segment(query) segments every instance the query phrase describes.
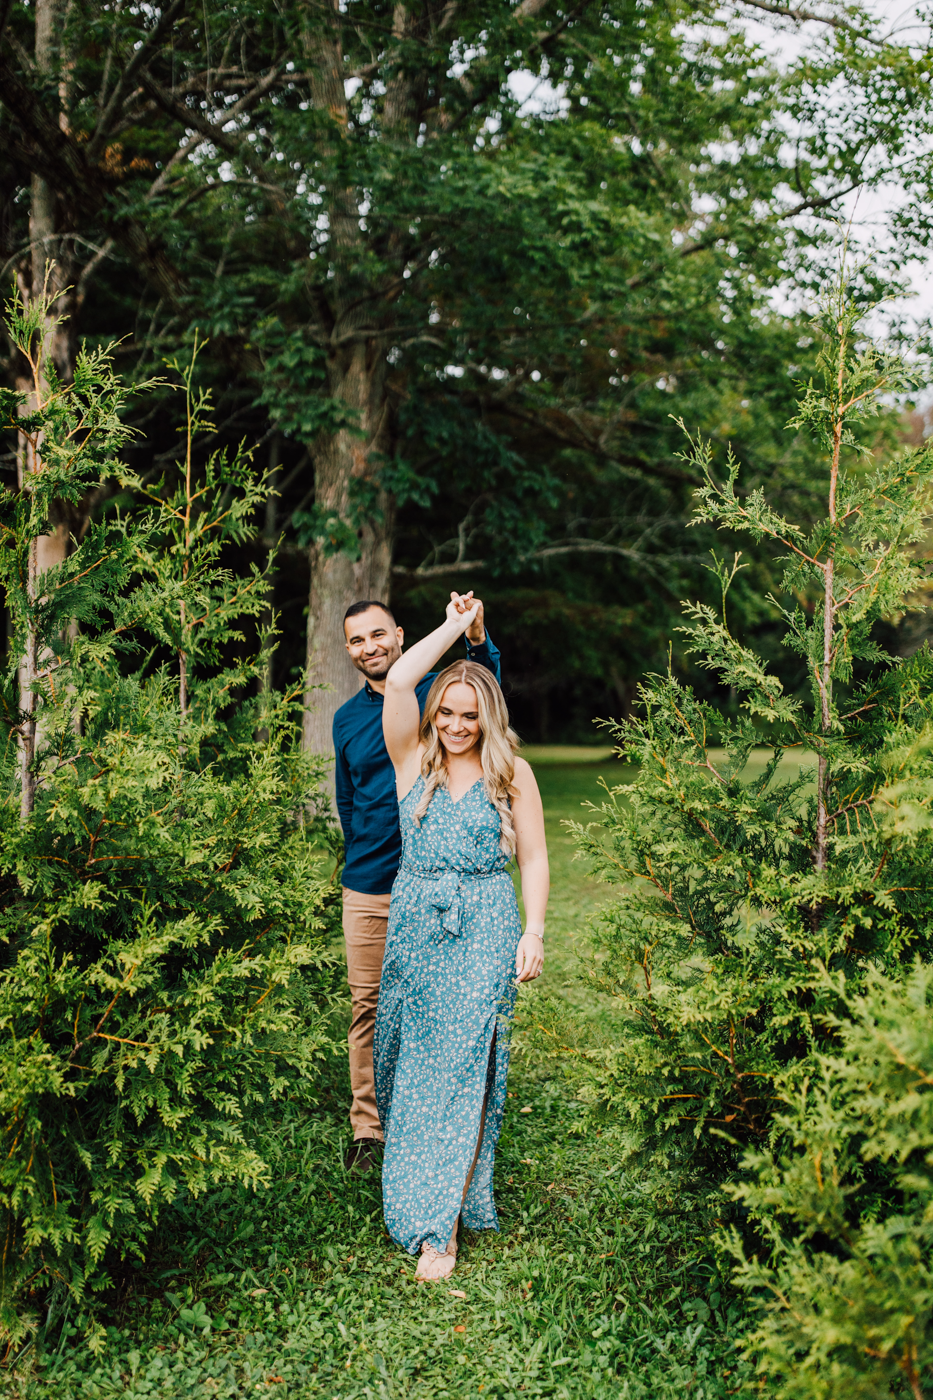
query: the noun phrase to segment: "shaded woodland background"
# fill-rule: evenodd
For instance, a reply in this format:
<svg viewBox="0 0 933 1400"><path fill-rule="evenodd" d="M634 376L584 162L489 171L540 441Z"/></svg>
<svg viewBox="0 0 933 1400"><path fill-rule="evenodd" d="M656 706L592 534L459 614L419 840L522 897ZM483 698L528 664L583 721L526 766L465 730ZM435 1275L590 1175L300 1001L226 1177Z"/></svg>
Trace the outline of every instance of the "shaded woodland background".
<svg viewBox="0 0 933 1400"><path fill-rule="evenodd" d="M140 381L207 336L198 375L214 397L214 428L195 440L195 466L220 445L248 444L275 486L252 557L278 550L265 620L278 613L281 633L267 664L274 685L302 674L332 687L305 716L305 745L326 750L331 712L357 685L340 647L339 617L358 596L388 597L413 636L431 626L450 587L481 590L504 662L515 724L529 741L587 740L595 716L629 714L639 679L677 656L681 597L715 597L708 550L731 553L732 541L705 528L686 530L695 485L676 418L739 456L744 477L797 517L809 512L813 450L784 429L813 356L806 299L827 276L854 193L884 217L851 233L866 298L903 289L910 259L926 257L931 234L929 29L922 9L899 31L869 8L594 0L381 3L316 0L103 5L84 0L0 4L0 263L4 282L34 300L50 272L64 321L52 353L67 381L79 342L118 343L118 371ZM183 398L170 385L132 406L129 465L147 482L171 481L184 425ZM768 654L782 627L769 605L770 551L742 542L747 565L729 597L733 626ZM137 504L113 485L62 513L50 551L66 552L92 518ZM888 433L918 436L925 425L894 406ZM10 478L29 467L11 439L0 464ZM23 367L7 345L0 374L22 385ZM921 637L892 629L890 646L911 650Z"/></svg>

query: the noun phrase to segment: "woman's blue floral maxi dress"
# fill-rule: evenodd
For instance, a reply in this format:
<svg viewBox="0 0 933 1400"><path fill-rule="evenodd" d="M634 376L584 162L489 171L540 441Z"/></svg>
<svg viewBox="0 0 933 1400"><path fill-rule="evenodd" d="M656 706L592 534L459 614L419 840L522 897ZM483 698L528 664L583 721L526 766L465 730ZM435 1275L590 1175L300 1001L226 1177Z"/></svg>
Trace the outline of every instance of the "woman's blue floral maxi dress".
<svg viewBox="0 0 933 1400"><path fill-rule="evenodd" d="M511 1017L515 998L515 952L522 932L507 858L500 851L500 818L479 781L454 803L445 788L436 789L419 828L411 818L424 788L421 777L399 805L404 856L392 892L374 1043L377 1103L386 1141L382 1176L385 1220L393 1239L413 1255L426 1243L444 1253L461 1207L462 1192L477 1145L484 1098L488 1099L482 1147L462 1213L463 1223L473 1229L499 1229L492 1191L493 1160L505 1103Z"/></svg>

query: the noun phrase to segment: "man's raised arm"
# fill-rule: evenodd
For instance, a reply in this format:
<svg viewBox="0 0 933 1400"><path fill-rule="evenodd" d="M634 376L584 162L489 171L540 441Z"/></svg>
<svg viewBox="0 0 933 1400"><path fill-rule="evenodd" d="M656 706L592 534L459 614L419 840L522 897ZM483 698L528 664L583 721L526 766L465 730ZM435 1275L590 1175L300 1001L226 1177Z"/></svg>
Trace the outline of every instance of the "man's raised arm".
<svg viewBox="0 0 933 1400"><path fill-rule="evenodd" d="M491 671L497 682L501 685L500 653L485 628L483 604L480 600L475 620L465 634L468 659L483 666ZM451 599L459 595L451 592Z"/></svg>

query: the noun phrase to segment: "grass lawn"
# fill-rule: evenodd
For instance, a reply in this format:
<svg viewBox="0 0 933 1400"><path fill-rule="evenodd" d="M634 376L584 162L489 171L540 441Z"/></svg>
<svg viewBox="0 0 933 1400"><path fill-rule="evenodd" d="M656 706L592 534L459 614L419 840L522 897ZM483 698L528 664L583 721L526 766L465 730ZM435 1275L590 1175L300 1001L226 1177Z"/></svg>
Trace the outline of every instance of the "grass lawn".
<svg viewBox="0 0 933 1400"><path fill-rule="evenodd" d="M466 1236L454 1279L434 1286L413 1281L414 1261L395 1248L383 1227L378 1180L351 1176L343 1169L348 1094L345 1061L336 1058L326 1069L318 1105L287 1103L256 1126L273 1184L258 1195L227 1188L199 1201L184 1201L164 1220L144 1269L128 1268L123 1285L105 1309L101 1351L94 1357L67 1320L52 1327L44 1349L28 1351L0 1384L1 1393L28 1400L265 1396L389 1400L405 1397L555 1397L624 1400L698 1400L753 1393L734 1353L742 1312L723 1286L708 1244L709 1221L688 1201L620 1166L610 1129L600 1130L577 1098L579 1082L571 1062L521 1045L540 990L523 991L505 1124L497 1161L496 1189L502 1233ZM575 984L576 944L602 893L573 854L560 820L580 816L585 799L599 800L598 775L617 783L626 771L606 753L530 751L545 803L553 877L544 993L564 1000L580 1041L597 1047L613 1035L612 1003Z"/></svg>

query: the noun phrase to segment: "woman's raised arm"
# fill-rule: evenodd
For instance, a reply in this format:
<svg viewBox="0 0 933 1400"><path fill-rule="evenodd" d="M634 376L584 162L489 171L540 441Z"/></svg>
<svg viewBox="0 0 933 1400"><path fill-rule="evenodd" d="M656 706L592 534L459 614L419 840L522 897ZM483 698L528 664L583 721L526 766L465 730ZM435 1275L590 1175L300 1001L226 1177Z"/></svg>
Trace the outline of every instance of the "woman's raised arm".
<svg viewBox="0 0 933 1400"><path fill-rule="evenodd" d="M383 727L387 750L399 777L417 754L420 723L420 710L416 693L416 685L458 637L465 633L475 619L480 605L471 592L465 595L452 594L444 623L402 654L387 674L383 714Z"/></svg>

